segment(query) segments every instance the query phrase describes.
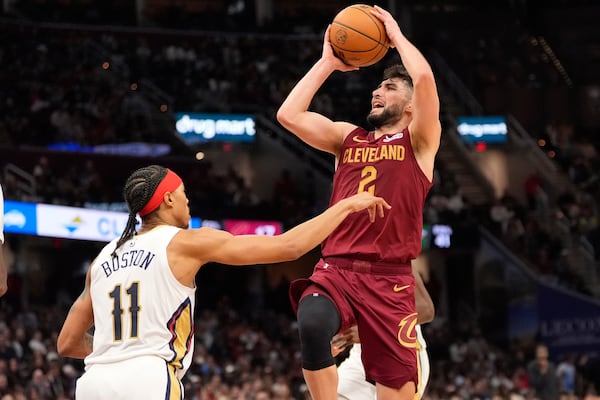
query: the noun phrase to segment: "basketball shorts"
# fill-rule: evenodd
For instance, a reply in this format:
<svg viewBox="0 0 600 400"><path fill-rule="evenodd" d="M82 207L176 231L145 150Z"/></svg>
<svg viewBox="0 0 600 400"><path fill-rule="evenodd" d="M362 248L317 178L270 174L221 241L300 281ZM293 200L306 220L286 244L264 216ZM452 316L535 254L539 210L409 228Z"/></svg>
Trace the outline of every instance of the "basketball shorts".
<svg viewBox="0 0 600 400"><path fill-rule="evenodd" d="M166 361L158 357L144 356L114 363L100 364L94 364L88 367L83 375L76 381L76 400L180 400L184 398L183 386L175 374L173 367L169 367Z"/></svg>
<svg viewBox="0 0 600 400"><path fill-rule="evenodd" d="M417 318L414 293L415 285L411 265L383 265L362 261L334 258L319 261L309 279L295 280L290 287L290 299L295 312L300 300L305 296L317 293L329 298L336 306L341 318L340 332L356 324L361 338L362 356L366 379L396 389L411 381L418 385L417 354L417 343L414 330Z"/></svg>

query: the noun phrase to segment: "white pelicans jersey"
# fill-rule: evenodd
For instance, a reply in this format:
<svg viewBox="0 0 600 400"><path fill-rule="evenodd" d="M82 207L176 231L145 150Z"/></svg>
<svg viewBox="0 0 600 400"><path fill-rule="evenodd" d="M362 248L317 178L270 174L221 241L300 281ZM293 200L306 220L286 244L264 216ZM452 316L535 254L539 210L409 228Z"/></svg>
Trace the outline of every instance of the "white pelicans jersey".
<svg viewBox="0 0 600 400"><path fill-rule="evenodd" d="M193 322L195 302L195 289L181 284L173 275L168 262L166 249L174 236L181 229L171 226L160 226L148 232L135 236L120 247L116 253L116 257L111 256L116 244L116 239L104 247L91 266L91 284L90 293L92 298L95 329L93 336L93 351L85 360L86 370L97 364L116 363L138 357L154 356L165 360L169 373L181 379L191 363L194 343L194 327Z"/></svg>

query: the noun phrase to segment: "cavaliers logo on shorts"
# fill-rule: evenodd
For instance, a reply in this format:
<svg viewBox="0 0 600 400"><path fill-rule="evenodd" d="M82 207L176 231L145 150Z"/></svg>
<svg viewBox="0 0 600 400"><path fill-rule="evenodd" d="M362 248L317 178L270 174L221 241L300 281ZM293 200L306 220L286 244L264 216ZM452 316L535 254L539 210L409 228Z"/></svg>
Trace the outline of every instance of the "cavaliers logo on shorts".
<svg viewBox="0 0 600 400"><path fill-rule="evenodd" d="M415 327L417 323L417 313L414 313L407 316L401 320L399 324L399 328L397 336L399 343L403 346L407 348L417 348L417 339L416 334Z"/></svg>

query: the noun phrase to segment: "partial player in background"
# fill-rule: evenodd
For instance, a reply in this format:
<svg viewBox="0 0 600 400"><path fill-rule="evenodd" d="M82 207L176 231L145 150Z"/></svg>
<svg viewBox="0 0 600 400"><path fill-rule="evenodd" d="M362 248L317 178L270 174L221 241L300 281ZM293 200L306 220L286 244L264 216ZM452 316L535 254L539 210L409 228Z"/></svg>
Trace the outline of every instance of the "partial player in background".
<svg viewBox="0 0 600 400"><path fill-rule="evenodd" d="M71 308L57 339L57 350L62 357L84 358L86 371L76 382L76 398L83 400L150 400L183 399L184 389L181 380L192 362L194 343L195 276L202 266L211 262L227 265L249 265L279 262L296 259L316 246L349 215L358 212L372 221L383 217L389 205L382 199L363 192L338 203L310 220L276 236L246 235L235 236L225 231L210 228L188 229L190 218L188 200L182 180L172 171L157 164L135 170L124 185L124 195L129 211L128 222L120 238L112 241L103 248L88 269L84 290ZM140 229L136 232L137 214L142 220ZM93 336L88 332L94 327Z"/></svg>
<svg viewBox="0 0 600 400"><path fill-rule="evenodd" d="M432 185L435 159L441 140L440 106L437 87L431 67L420 51L405 37L393 16L388 11L376 6L372 12L384 25L391 44L397 51L402 63L386 68L380 83L372 92L367 120L373 129L369 130L347 121L334 121L325 115L309 110L314 97L334 71L350 72L358 68L346 64L332 53L329 26L325 33L321 57L294 87L277 112L278 122L311 146L334 155L336 166L330 205L365 190L384 198L393 206L385 218L368 225L353 216L342 223L322 244L322 256L308 279L296 279L290 286L290 299L297 316L304 379L314 400L337 400L338 376L330 342L334 335L356 324L361 338L362 359L367 379L376 382L377 399L382 400L412 400L417 392L418 380L417 343L414 330L416 324L415 285L411 263L420 253L424 204ZM352 93L337 93L338 98L352 96Z"/></svg>
<svg viewBox="0 0 600 400"><path fill-rule="evenodd" d="M7 292L8 288L7 283L8 267L4 258L3 245L4 247L4 231L3 233L4 225L4 203L3 192L0 184L0 296L2 296Z"/></svg>
<svg viewBox="0 0 600 400"><path fill-rule="evenodd" d="M338 366L338 394L340 400L376 400L376 386L370 382L366 380L364 369L361 358L361 347L357 329L354 326L348 330L335 336L332 341L332 354L337 357L347 346L352 345L348 357ZM417 400L422 398L429 379L430 367L425 341L422 334L421 325L432 321L435 314L434 304L417 269L413 265L413 273L416 285L415 295L416 307L418 315L415 331L418 345L419 380Z"/></svg>

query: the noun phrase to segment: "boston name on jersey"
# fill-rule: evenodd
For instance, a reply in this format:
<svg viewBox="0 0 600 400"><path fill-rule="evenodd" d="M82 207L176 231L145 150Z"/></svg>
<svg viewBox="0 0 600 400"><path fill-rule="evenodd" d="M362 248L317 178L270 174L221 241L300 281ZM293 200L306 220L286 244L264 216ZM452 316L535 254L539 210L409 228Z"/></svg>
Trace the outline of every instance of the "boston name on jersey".
<svg viewBox="0 0 600 400"><path fill-rule="evenodd" d="M117 272L120 269L130 267L138 267L144 270L148 268L155 256L155 254L151 252L140 249L141 250L131 250L123 253L119 256L114 256L108 261L102 262L101 266L106 276L109 277L113 272Z"/></svg>

